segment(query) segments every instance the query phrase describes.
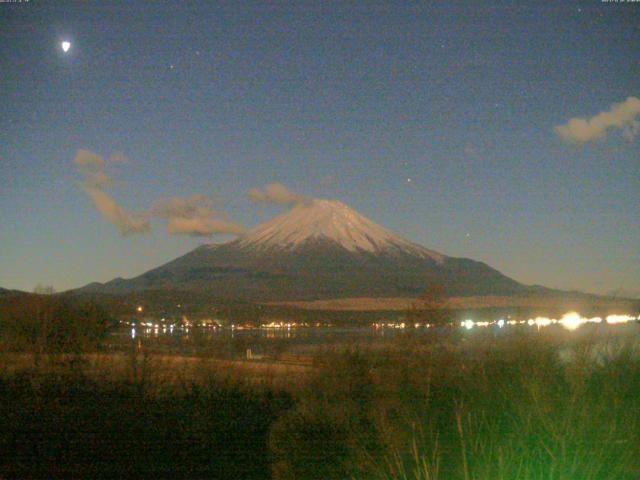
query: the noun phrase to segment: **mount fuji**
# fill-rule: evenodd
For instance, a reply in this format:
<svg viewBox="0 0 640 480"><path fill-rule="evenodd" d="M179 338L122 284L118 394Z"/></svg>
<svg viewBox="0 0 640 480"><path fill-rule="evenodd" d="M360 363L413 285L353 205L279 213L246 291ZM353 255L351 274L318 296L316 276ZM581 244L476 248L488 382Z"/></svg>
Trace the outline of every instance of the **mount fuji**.
<svg viewBox="0 0 640 480"><path fill-rule="evenodd" d="M333 200L310 199L294 206L286 212L250 230L236 239L226 243L204 245L166 264L131 279L118 278L104 284L92 283L79 291L116 294L150 290L178 290L202 293L213 297L260 301L308 300L355 297L415 297L434 284L444 287L448 295L464 296L481 295L513 295L526 293L532 289L511 279L485 264L474 260L446 256L405 239L360 214L342 202Z"/></svg>

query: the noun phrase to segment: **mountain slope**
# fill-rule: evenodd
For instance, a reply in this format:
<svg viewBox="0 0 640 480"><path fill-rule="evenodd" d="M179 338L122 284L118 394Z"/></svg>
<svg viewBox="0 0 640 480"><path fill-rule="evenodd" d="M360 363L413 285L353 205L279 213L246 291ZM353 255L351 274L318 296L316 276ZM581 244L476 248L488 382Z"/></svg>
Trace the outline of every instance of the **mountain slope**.
<svg viewBox="0 0 640 480"><path fill-rule="evenodd" d="M86 292L121 293L153 289L187 290L212 296L253 300L296 300L353 297L416 296L433 284L443 285L449 295L507 295L523 293L529 289L483 263L467 259L449 257L411 242L378 225L341 202L325 200L310 200L256 227L234 241L222 244L204 245L162 266L129 280L117 279L105 284L91 284L81 290Z"/></svg>
<svg viewBox="0 0 640 480"><path fill-rule="evenodd" d="M363 216L340 201L314 200L307 203L297 205L287 212L254 228L239 240L238 245L243 248L270 249L268 248L295 250L309 242L323 240L332 242L351 252L381 253L396 250L422 258L430 258L440 263L445 256L408 241Z"/></svg>
<svg viewBox="0 0 640 480"><path fill-rule="evenodd" d="M0 298L2 298L12 296L23 295L27 295L27 292L24 292L19 290L15 290L7 289L0 287Z"/></svg>

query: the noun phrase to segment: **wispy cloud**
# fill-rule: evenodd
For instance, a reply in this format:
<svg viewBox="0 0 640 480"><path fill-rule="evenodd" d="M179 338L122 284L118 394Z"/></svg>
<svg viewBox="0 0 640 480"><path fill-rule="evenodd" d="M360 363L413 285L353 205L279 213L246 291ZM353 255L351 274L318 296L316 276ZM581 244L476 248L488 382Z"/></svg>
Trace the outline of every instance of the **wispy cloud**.
<svg viewBox="0 0 640 480"><path fill-rule="evenodd" d="M175 197L160 199L149 209L143 212L133 212L121 206L104 190L114 185L114 180L104 172L107 163L127 161L121 153L113 154L107 161L101 156L93 152L80 149L73 161L84 177L82 187L103 217L116 226L120 233L124 236L151 232L151 218L165 220L168 233L178 235L201 236L210 236L216 234L242 234L246 229L241 225L229 221L225 215L214 208L215 198L199 194L183 197Z"/></svg>
<svg viewBox="0 0 640 480"><path fill-rule="evenodd" d="M209 236L215 234L242 234L246 229L241 225L231 222L222 214L214 208L215 199L207 196L198 194L186 197L176 197L159 200L152 209L152 214L167 221L167 231L172 234L181 234L193 236Z"/></svg>
<svg viewBox="0 0 640 480"><path fill-rule="evenodd" d="M634 97L628 97L624 102L613 104L608 111L601 112L589 118L577 117L572 118L565 124L554 127L556 132L565 141L577 143L584 143L600 139L605 137L608 130L614 128L622 129L625 137L630 140L634 138L640 131L640 123L637 118L640 114L640 98Z"/></svg>
<svg viewBox="0 0 640 480"><path fill-rule="evenodd" d="M104 191L97 188L90 188L85 186L85 190L93 201L96 207L104 217L117 227L119 231L124 237L133 234L147 233L151 231L151 227L148 219L142 214L132 212L118 205L112 197Z"/></svg>
<svg viewBox="0 0 640 480"><path fill-rule="evenodd" d="M74 162L84 177L82 188L92 200L98 211L110 222L117 227L122 236L126 236L134 234L147 233L151 231L151 226L146 215L129 211L118 204L104 189L113 185L113 179L103 171L106 163L103 157L91 151L80 149L77 153Z"/></svg>
<svg viewBox="0 0 640 480"><path fill-rule="evenodd" d="M246 228L241 225L233 223L221 218L211 217L196 217L192 218L174 217L168 220L167 225L167 229L170 234L180 234L192 236L210 236L214 234L234 234L239 235L245 232Z"/></svg>
<svg viewBox="0 0 640 480"><path fill-rule="evenodd" d="M74 159L74 162L83 172L88 173L99 171L103 171L105 166L105 161L103 157L95 153L88 150L83 149L79 149Z"/></svg>
<svg viewBox="0 0 640 480"><path fill-rule="evenodd" d="M265 186L263 189L255 188L250 189L247 193L247 195L251 201L258 203L272 203L282 205L291 205L310 202L313 199L310 197L294 193L281 183L272 183Z"/></svg>

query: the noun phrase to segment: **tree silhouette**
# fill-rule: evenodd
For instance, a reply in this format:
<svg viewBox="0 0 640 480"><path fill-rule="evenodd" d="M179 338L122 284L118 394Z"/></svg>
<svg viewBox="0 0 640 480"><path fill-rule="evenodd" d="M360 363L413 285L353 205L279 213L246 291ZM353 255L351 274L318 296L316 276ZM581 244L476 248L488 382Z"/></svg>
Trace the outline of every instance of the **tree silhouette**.
<svg viewBox="0 0 640 480"><path fill-rule="evenodd" d="M444 285L435 283L431 285L410 305L405 314L406 319L405 323L407 327L412 328L416 325L436 327L440 327L449 325L448 301Z"/></svg>

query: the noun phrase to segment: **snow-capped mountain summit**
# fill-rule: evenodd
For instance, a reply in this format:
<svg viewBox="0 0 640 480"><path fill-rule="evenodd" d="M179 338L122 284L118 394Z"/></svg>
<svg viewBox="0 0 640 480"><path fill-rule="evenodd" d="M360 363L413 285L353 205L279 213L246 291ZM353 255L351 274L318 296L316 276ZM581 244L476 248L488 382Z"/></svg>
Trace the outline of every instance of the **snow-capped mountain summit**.
<svg viewBox="0 0 640 480"><path fill-rule="evenodd" d="M207 298L230 298L254 301L320 299L352 297L415 297L434 284L442 285L450 295L506 295L525 292L527 288L483 263L468 259L448 257L409 241L368 219L342 202L331 200L310 199L294 206L286 212L257 226L238 238L227 243L204 245L168 263L132 279L116 279L104 284L90 284L83 291L109 293L125 293L146 290L165 290L198 293Z"/></svg>
<svg viewBox="0 0 640 480"><path fill-rule="evenodd" d="M430 258L441 263L445 256L404 239L367 218L340 201L334 200L312 199L307 202L299 203L287 212L259 225L238 239L238 245L243 248L270 249L283 249L294 250L310 241L327 241L332 242L351 252L361 252L380 253L385 251L398 250L422 258Z"/></svg>

